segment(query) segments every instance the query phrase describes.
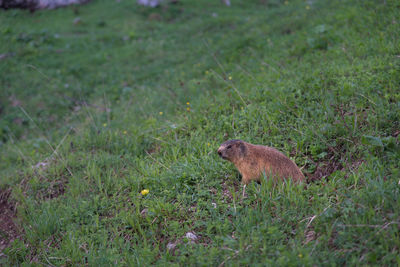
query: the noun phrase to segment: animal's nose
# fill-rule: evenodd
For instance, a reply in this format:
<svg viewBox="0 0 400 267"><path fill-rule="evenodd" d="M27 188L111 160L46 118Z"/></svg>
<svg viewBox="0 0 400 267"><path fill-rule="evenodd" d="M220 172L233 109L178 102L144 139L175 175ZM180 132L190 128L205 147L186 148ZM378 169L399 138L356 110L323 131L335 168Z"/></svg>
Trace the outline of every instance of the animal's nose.
<svg viewBox="0 0 400 267"><path fill-rule="evenodd" d="M217 152L219 156L223 157L222 156L222 152L220 147Z"/></svg>

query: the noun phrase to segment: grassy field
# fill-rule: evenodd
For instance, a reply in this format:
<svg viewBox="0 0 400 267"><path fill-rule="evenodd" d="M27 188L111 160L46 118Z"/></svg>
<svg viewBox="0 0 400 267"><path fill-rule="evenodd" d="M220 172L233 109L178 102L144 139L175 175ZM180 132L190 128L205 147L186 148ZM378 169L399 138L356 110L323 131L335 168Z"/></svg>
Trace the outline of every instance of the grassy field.
<svg viewBox="0 0 400 267"><path fill-rule="evenodd" d="M1 265L37 264L50 266L167 265L233 266L400 265L400 2L396 0L302 1L286 1L232 0L232 7L226 7L219 1L194 0L152 9L137 6L133 0L110 1L95 0L86 5L32 13L20 10L0 11L0 212ZM240 175L232 164L220 159L216 153L219 144L233 138L275 147L293 159L307 177L307 184L261 182L249 184L246 198L241 197Z"/></svg>

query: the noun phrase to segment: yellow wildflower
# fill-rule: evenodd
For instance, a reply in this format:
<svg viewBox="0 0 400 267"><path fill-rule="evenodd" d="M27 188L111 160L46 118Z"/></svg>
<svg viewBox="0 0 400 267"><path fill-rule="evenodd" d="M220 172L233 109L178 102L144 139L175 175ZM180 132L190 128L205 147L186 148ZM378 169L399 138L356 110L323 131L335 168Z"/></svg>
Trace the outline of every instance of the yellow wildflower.
<svg viewBox="0 0 400 267"><path fill-rule="evenodd" d="M127 132L126 129L125 131L124 129L123 134L125 134L126 136Z"/></svg>
<svg viewBox="0 0 400 267"><path fill-rule="evenodd" d="M185 103L188 105L190 105L190 102Z"/></svg>
<svg viewBox="0 0 400 267"><path fill-rule="evenodd" d="M309 10L310 8L309 4L308 6L307 4L306 9Z"/></svg>
<svg viewBox="0 0 400 267"><path fill-rule="evenodd" d="M103 127L106 127L107 125L107 123L103 123Z"/></svg>
<svg viewBox="0 0 400 267"><path fill-rule="evenodd" d="M159 115L163 115L163 112L161 111L160 110Z"/></svg>
<svg viewBox="0 0 400 267"><path fill-rule="evenodd" d="M142 195L144 196L148 194L149 192L149 190L147 189L143 189L141 192Z"/></svg>
<svg viewBox="0 0 400 267"><path fill-rule="evenodd" d="M187 111L190 111L190 107L187 107Z"/></svg>
<svg viewBox="0 0 400 267"><path fill-rule="evenodd" d="M230 80L232 80L232 77L230 76L227 78Z"/></svg>

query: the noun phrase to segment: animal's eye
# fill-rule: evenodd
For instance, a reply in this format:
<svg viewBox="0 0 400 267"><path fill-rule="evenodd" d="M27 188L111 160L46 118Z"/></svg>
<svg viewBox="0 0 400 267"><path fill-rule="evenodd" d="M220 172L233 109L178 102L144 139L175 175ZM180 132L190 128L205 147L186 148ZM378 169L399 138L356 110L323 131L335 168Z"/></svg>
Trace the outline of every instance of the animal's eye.
<svg viewBox="0 0 400 267"><path fill-rule="evenodd" d="M233 146L230 145L226 148L229 149Z"/></svg>

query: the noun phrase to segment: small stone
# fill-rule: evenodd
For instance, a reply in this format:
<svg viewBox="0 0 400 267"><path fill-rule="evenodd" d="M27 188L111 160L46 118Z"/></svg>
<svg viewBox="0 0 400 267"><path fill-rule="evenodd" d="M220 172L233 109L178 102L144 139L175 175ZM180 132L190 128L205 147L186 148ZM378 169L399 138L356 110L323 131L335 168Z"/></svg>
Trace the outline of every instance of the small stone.
<svg viewBox="0 0 400 267"><path fill-rule="evenodd" d="M223 0L222 2L227 6L231 6L230 0Z"/></svg>
<svg viewBox="0 0 400 267"><path fill-rule="evenodd" d="M74 24L76 25L80 23L81 23L81 19L78 17L76 17L73 21Z"/></svg>
<svg viewBox="0 0 400 267"><path fill-rule="evenodd" d="M198 239L197 234L196 236L193 232L190 232L186 233L185 237L191 241L193 242L197 240Z"/></svg>
<svg viewBox="0 0 400 267"><path fill-rule="evenodd" d="M172 242L171 242L167 244L167 249L169 250L171 250L175 249L175 248L177 244Z"/></svg>
<svg viewBox="0 0 400 267"><path fill-rule="evenodd" d="M45 170L45 167L49 164L46 162L40 162L35 165L31 167L35 168L44 168Z"/></svg>

